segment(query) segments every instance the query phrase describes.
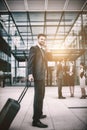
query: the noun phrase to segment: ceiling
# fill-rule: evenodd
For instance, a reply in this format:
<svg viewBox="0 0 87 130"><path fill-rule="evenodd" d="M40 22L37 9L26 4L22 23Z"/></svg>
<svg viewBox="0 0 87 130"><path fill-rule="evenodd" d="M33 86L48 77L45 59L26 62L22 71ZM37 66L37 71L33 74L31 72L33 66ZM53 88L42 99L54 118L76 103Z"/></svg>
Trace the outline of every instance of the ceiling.
<svg viewBox="0 0 87 130"><path fill-rule="evenodd" d="M17 49L26 49L35 44L36 44L37 40L37 35L40 33L45 33L47 36L47 44L50 49L54 49L58 48L58 49L63 47L67 46L67 47L73 43L76 43L76 39L78 35L85 26L86 30L86 34L87 32L87 0L0 0L0 35L2 35L5 40L12 46L15 46L11 43L16 43Z"/></svg>

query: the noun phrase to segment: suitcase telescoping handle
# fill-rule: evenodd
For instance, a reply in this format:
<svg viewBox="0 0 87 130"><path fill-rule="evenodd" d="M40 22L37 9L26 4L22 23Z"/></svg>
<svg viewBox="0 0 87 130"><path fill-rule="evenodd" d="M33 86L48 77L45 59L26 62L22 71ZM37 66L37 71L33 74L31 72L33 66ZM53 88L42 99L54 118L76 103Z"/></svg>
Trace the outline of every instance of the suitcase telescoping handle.
<svg viewBox="0 0 87 130"><path fill-rule="evenodd" d="M17 101L19 102L17 103L20 103L25 95L29 87L30 85L31 87L31 83L32 82L28 81L28 78L26 81L26 85L22 92Z"/></svg>

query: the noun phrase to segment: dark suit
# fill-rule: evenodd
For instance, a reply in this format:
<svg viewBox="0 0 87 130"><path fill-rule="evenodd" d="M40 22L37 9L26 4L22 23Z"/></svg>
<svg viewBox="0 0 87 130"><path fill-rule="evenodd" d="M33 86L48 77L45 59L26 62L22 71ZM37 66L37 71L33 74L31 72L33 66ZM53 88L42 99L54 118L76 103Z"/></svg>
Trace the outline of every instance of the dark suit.
<svg viewBox="0 0 87 130"><path fill-rule="evenodd" d="M45 90L45 66L46 68L45 64L45 60L46 62L45 57L45 52L42 51L41 48L38 47L38 46L34 46L30 48L30 51L28 61L28 74L33 74L34 80L34 88L35 92L34 97L34 110L33 119L34 121L38 121L39 120L41 115L42 115L43 103L44 96Z"/></svg>
<svg viewBox="0 0 87 130"><path fill-rule="evenodd" d="M58 94L59 98L62 97L62 88L63 76L63 68L61 63L59 63L57 67L57 75L56 73L57 78L58 90Z"/></svg>

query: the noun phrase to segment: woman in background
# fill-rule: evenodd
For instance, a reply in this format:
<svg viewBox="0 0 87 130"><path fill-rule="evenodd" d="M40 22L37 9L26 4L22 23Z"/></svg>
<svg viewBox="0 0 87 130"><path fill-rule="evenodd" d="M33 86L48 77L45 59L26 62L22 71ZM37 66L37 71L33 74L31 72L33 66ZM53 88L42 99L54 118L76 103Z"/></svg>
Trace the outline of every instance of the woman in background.
<svg viewBox="0 0 87 130"><path fill-rule="evenodd" d="M80 63L80 81L81 93L82 97L81 95L80 99L85 99L86 98L86 94L85 85L86 87L85 82L85 71L84 64L82 63Z"/></svg>
<svg viewBox="0 0 87 130"><path fill-rule="evenodd" d="M75 69L73 61L69 62L68 76L68 83L70 90L70 96L73 97L74 97L74 90L75 76Z"/></svg>

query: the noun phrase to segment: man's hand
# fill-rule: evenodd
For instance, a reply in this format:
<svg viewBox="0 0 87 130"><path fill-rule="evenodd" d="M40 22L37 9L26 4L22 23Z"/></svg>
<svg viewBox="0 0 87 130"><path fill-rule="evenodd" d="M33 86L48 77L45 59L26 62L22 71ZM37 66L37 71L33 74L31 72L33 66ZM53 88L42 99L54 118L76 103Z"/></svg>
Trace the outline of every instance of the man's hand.
<svg viewBox="0 0 87 130"><path fill-rule="evenodd" d="M28 76L28 80L30 81L34 81L33 75L31 74L29 75Z"/></svg>

